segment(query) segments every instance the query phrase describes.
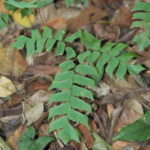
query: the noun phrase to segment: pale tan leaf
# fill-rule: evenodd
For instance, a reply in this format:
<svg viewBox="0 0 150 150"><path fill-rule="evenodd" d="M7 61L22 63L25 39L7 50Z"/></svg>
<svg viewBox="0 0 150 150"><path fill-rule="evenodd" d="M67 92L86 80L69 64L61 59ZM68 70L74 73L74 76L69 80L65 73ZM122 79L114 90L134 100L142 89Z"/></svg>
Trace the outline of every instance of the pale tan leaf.
<svg viewBox="0 0 150 150"><path fill-rule="evenodd" d="M10 95L16 92L16 89L14 85L11 80L3 76L1 77L0 78L0 97L5 97Z"/></svg>

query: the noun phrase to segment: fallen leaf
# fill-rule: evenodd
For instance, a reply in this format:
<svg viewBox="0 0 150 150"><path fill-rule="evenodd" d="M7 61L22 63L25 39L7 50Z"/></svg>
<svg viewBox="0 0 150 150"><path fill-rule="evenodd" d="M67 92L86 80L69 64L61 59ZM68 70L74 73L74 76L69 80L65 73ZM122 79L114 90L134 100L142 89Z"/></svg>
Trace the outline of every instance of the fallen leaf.
<svg viewBox="0 0 150 150"><path fill-rule="evenodd" d="M40 8L40 9L37 14L36 19L34 24L36 25L37 24L45 23L49 20L51 20L57 18L61 18L68 19L78 16L80 14L81 10L77 8L73 8L59 7L56 8L55 4L54 3L52 4L45 6L47 7ZM41 18L42 15L42 20Z"/></svg>
<svg viewBox="0 0 150 150"><path fill-rule="evenodd" d="M115 15L112 20L112 25L122 27L130 27L130 26L132 22L132 13L129 7L127 6L123 6L119 8L120 9L116 11Z"/></svg>
<svg viewBox="0 0 150 150"><path fill-rule="evenodd" d="M115 150L122 150L129 149L140 150L140 145L136 143L131 142L117 141L113 143L112 146Z"/></svg>
<svg viewBox="0 0 150 150"><path fill-rule="evenodd" d="M78 126L78 127L81 132L83 136L83 140L84 139L86 144L88 148L92 148L93 144L93 138L91 133L89 129L85 126L81 124Z"/></svg>
<svg viewBox="0 0 150 150"><path fill-rule="evenodd" d="M18 11L12 12L10 12L11 15L14 20L14 21L23 26L28 28L32 27L32 26L34 22L35 18L34 14L28 15L24 17L23 18L19 9Z"/></svg>
<svg viewBox="0 0 150 150"><path fill-rule="evenodd" d="M7 139L7 142L10 146L12 148L15 150L18 150L18 142L20 138L23 134L26 127L23 125L20 126L20 127L16 129L14 133Z"/></svg>
<svg viewBox="0 0 150 150"><path fill-rule="evenodd" d="M0 12L2 13L6 13L7 11L4 6L4 0L0 0Z"/></svg>
<svg viewBox="0 0 150 150"><path fill-rule="evenodd" d="M34 81L30 84L29 84L26 90L27 90L28 95L32 95L36 92L40 90L44 90L47 91L50 85L50 82L46 80L42 79L44 80L41 79L39 79Z"/></svg>
<svg viewBox="0 0 150 150"><path fill-rule="evenodd" d="M115 41L115 40L117 37L117 33L116 29L107 25L102 25L101 22L100 20L100 22L93 25L93 29L96 36L97 37L103 39L108 39L110 41Z"/></svg>
<svg viewBox="0 0 150 150"><path fill-rule="evenodd" d="M112 147L104 140L96 133L94 131L93 135L95 139L92 149L93 150L114 150L113 147Z"/></svg>
<svg viewBox="0 0 150 150"><path fill-rule="evenodd" d="M96 7L92 6L85 8L81 13L80 15L76 17L69 20L68 21L68 30L72 32L76 31L76 29L81 27L81 26L97 22L98 21L107 16L107 12L100 9Z"/></svg>
<svg viewBox="0 0 150 150"><path fill-rule="evenodd" d="M4 48L0 42L0 73L6 75L11 75L11 74L17 77L23 74L25 71L27 67L27 65L24 59L20 53L16 49L8 47Z"/></svg>
<svg viewBox="0 0 150 150"><path fill-rule="evenodd" d="M27 124L28 127L30 125L39 119L42 114L44 110L44 104L41 102L38 103L33 105L33 107L25 106L29 104L25 103L23 103L24 105L25 110L24 108L24 114ZM29 107L28 108L28 109L25 108Z"/></svg>
<svg viewBox="0 0 150 150"><path fill-rule="evenodd" d="M38 103L39 102L48 102L48 101L50 97L51 93L48 92L43 90L40 90L38 91L33 95L29 98L29 101L33 103L34 104Z"/></svg>
<svg viewBox="0 0 150 150"><path fill-rule="evenodd" d="M1 76L0 79L0 97L5 97L10 95L16 92L16 89L14 85L11 80L3 76Z"/></svg>
<svg viewBox="0 0 150 150"><path fill-rule="evenodd" d="M0 149L3 150L11 150L11 149L4 141L0 136Z"/></svg>
<svg viewBox="0 0 150 150"><path fill-rule="evenodd" d="M129 124L132 123L142 117L144 113L143 110L142 105L135 99L131 99L127 100L125 104L124 109L121 114L119 120L118 118L118 122L115 128L115 132L116 131L118 132L120 129Z"/></svg>
<svg viewBox="0 0 150 150"><path fill-rule="evenodd" d="M36 65L34 66L33 66L29 68L29 72L34 75L40 74L49 75L54 75L61 70L59 68L58 66L41 65Z"/></svg>
<svg viewBox="0 0 150 150"><path fill-rule="evenodd" d="M57 29L66 30L67 26L67 20L63 18L56 18L48 20L45 24L45 26L47 26L54 29L59 30Z"/></svg>

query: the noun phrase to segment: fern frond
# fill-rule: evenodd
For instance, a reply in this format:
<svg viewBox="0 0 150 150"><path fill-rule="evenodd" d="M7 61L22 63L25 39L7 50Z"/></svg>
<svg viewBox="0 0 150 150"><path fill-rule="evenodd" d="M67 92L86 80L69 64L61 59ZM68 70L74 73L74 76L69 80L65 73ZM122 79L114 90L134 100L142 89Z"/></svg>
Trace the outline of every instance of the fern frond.
<svg viewBox="0 0 150 150"><path fill-rule="evenodd" d="M93 100L93 95L92 91L89 90L85 87L95 87L95 82L94 80L90 78L85 76L85 74L88 75L93 74L97 74L97 73L94 67L85 65L79 65L75 66L74 62L70 60L60 65L62 72L58 73L55 77L50 89L56 89L60 90L60 92L53 94L50 99L50 103L59 102L61 102L61 104L54 107L50 109L49 116L49 118L55 118L50 124L50 131L58 130L59 128L58 134L59 138L65 143L67 143L72 140L78 141L79 143L79 134L77 130L73 127L72 122L76 123L80 123L85 125L88 126L88 120L87 115L84 114L85 110L87 112L91 112L91 106L82 99L86 99ZM64 137L64 133L65 131L65 135Z"/></svg>
<svg viewBox="0 0 150 150"><path fill-rule="evenodd" d="M142 51L150 45L150 3L142 2L136 2L135 6L133 7L132 11L138 11L133 14L133 19L137 20L133 22L131 26L131 28L143 28L145 31L142 33L138 34L134 37L133 41L136 42L140 49Z"/></svg>
<svg viewBox="0 0 150 150"><path fill-rule="evenodd" d="M9 19L9 15L7 14L0 13L0 29L4 28L7 24Z"/></svg>
<svg viewBox="0 0 150 150"><path fill-rule="evenodd" d="M16 48L19 49L23 49L25 47L27 51L27 56L30 56L36 53L41 52L45 49L44 48L49 52L52 51L53 48L56 48L55 51L56 56L61 55L63 55L65 51L67 54L67 59L68 59L72 58L76 56L76 54L73 48L66 46L65 42L63 40L65 33L66 32L62 30L58 30L53 37L52 31L51 29L47 27L43 27L43 33L40 33L39 30L35 29L36 30L31 30L31 37L27 37L22 35L16 38L16 41L11 46Z"/></svg>

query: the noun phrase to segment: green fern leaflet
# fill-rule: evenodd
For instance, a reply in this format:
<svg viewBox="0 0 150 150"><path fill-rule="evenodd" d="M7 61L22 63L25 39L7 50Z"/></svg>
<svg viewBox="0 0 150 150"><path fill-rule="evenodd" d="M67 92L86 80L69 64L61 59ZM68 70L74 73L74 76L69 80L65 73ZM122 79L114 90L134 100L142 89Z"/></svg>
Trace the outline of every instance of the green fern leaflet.
<svg viewBox="0 0 150 150"><path fill-rule="evenodd" d="M136 35L133 40L135 42L136 42L140 49L142 51L150 45L150 3L142 2L136 2L136 3L133 9L131 10L134 11L139 11L133 14L133 19L135 19L137 20L133 22L131 26L131 28L143 28L144 32L141 33Z"/></svg>

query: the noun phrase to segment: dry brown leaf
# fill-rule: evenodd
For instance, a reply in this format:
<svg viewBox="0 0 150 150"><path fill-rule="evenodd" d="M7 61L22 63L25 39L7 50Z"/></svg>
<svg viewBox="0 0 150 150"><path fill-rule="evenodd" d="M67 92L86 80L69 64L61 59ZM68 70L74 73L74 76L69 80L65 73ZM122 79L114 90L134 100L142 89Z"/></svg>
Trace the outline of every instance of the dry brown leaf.
<svg viewBox="0 0 150 150"><path fill-rule="evenodd" d="M121 141L117 141L113 143L112 146L115 150L122 150L129 149L140 150L140 145L136 143L130 142Z"/></svg>
<svg viewBox="0 0 150 150"><path fill-rule="evenodd" d="M9 146L5 143L3 139L0 137L0 150L11 150Z"/></svg>
<svg viewBox="0 0 150 150"><path fill-rule="evenodd" d="M0 78L0 97L5 97L10 95L16 92L16 89L14 85L11 80L3 76L1 77Z"/></svg>
<svg viewBox="0 0 150 150"><path fill-rule="evenodd" d="M41 8L40 7L40 12L38 12L37 17L36 21L35 19L35 24L47 23L46 22L51 19L60 18L69 19L75 17L79 15L81 11L80 9L72 8L60 7L58 7L56 8L55 4L51 4L45 7ZM42 20L41 18L42 15Z"/></svg>
<svg viewBox="0 0 150 150"><path fill-rule="evenodd" d="M9 75L11 74L17 77L23 74L25 71L27 67L27 65L24 59L19 52L19 51L16 50L16 49L8 47L4 48L0 42L0 73L5 75Z"/></svg>
<svg viewBox="0 0 150 150"><path fill-rule="evenodd" d="M34 81L27 87L26 91L27 90L28 95L32 95L36 92L40 90L44 90L47 91L47 90L50 86L50 82L49 82L46 80L39 79Z"/></svg>
<svg viewBox="0 0 150 150"><path fill-rule="evenodd" d="M81 124L78 126L78 127L81 132L83 136L83 138L85 141L85 143L89 149L92 148L94 141L91 133L89 129L85 126Z"/></svg>
<svg viewBox="0 0 150 150"><path fill-rule="evenodd" d="M25 101L23 104L25 109L24 110L24 114L28 127L30 125L39 119L42 114L44 110L44 106L43 102L38 102L37 104L31 105L33 104L29 105L29 103L25 103Z"/></svg>
<svg viewBox="0 0 150 150"><path fill-rule="evenodd" d="M142 105L135 99L131 99L127 100L124 106L124 109L120 116L120 119L119 117L118 122L116 126L115 131L117 131L117 132L122 128L125 126L130 124L142 117L144 113L143 110Z"/></svg>
<svg viewBox="0 0 150 150"><path fill-rule="evenodd" d="M68 21L68 30L72 32L74 32L76 29L81 27L82 26L89 24L94 23L98 21L107 16L107 12L100 9L96 7L92 6L87 8L86 8L82 11L80 15L76 17L69 20Z"/></svg>
<svg viewBox="0 0 150 150"><path fill-rule="evenodd" d="M2 13L6 13L7 11L4 6L4 0L0 0L0 12Z"/></svg>
<svg viewBox="0 0 150 150"><path fill-rule="evenodd" d="M65 30L66 30L67 26L67 20L63 18L53 18L55 19L51 19L46 22L45 25L51 28L58 30L58 29Z"/></svg>
<svg viewBox="0 0 150 150"><path fill-rule="evenodd" d="M36 65L34 66L33 66L29 68L29 72L34 75L40 74L49 75L54 75L61 70L59 68L58 66L41 65Z"/></svg>
<svg viewBox="0 0 150 150"><path fill-rule="evenodd" d="M96 36L97 37L103 39L107 39L111 41L113 41L117 38L117 34L116 29L107 25L103 25L99 23L97 23L93 25L93 29Z"/></svg>
<svg viewBox="0 0 150 150"><path fill-rule="evenodd" d="M16 130L13 134L13 135L10 136L7 140L7 142L10 146L12 148L15 150L18 150L18 142L20 138L24 132L24 131L26 127L23 125L21 126L17 129Z"/></svg>
<svg viewBox="0 0 150 150"><path fill-rule="evenodd" d="M118 9L120 10L117 10L113 19L112 20L112 25L122 27L130 27L130 26L132 22L132 13L129 7L125 6L123 6Z"/></svg>

